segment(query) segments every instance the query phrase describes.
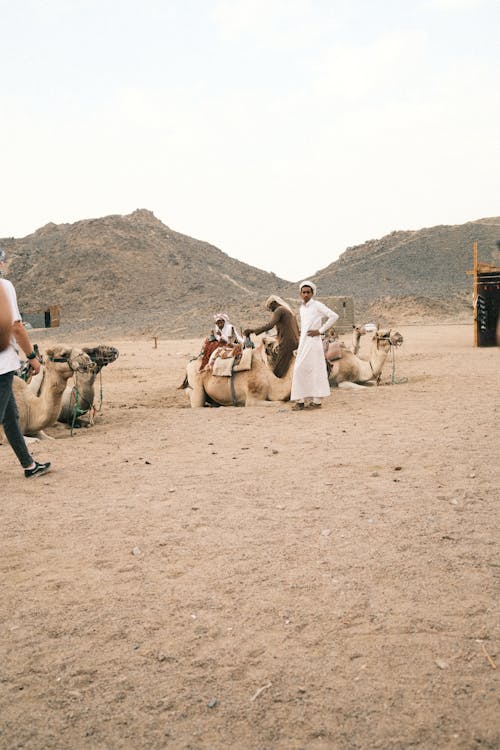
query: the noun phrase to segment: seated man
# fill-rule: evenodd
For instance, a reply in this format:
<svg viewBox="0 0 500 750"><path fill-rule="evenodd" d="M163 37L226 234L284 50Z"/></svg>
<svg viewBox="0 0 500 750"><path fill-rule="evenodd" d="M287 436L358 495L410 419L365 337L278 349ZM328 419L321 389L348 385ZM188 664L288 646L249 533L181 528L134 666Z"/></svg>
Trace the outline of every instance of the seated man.
<svg viewBox="0 0 500 750"><path fill-rule="evenodd" d="M233 345L237 342L242 344L244 340L235 327L230 322L228 315L225 313L216 313L214 316L215 327L210 335L205 341L202 350L202 359L200 365L200 372L204 369L208 363L211 355L219 346Z"/></svg>
<svg viewBox="0 0 500 750"><path fill-rule="evenodd" d="M283 377L287 372L295 349L297 349L299 338L299 331L296 318L290 307L283 299L276 295L272 295L266 300L265 305L273 314L270 320L265 324L255 328L248 328L244 330L244 335L247 336L253 333L257 335L270 330L276 326L278 348L278 355L273 370L274 374L279 378Z"/></svg>

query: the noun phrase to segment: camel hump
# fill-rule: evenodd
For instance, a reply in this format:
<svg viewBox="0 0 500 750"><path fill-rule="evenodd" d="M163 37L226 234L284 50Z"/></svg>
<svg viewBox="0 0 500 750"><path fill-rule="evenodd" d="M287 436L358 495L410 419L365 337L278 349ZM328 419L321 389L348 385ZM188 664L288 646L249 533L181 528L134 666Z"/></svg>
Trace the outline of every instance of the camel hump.
<svg viewBox="0 0 500 750"><path fill-rule="evenodd" d="M343 350L340 343L337 341L333 341L331 342L327 342L326 341L327 345L325 349L325 359L330 362L332 362L341 359L343 355Z"/></svg>

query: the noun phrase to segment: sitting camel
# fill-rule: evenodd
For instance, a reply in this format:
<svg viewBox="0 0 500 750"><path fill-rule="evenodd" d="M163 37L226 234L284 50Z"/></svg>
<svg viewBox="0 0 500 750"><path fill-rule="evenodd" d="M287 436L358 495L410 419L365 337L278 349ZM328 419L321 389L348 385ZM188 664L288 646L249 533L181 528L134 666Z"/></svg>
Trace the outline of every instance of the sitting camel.
<svg viewBox="0 0 500 750"><path fill-rule="evenodd" d="M199 359L193 359L188 363L186 377L180 388L188 388L192 407L203 407L207 402L226 406L237 405L241 406L268 405L276 401L287 401L290 397L294 358L284 378L277 379L266 360L266 355L272 361L274 343L272 339L252 351L252 366L250 370L234 373L233 378L214 376L210 371L199 372ZM374 333L369 361L362 360L346 348L342 348L342 357L331 363L327 362L330 385L335 386L355 388L379 382L383 366L392 347L400 346L404 341L400 333L387 330Z"/></svg>
<svg viewBox="0 0 500 750"><path fill-rule="evenodd" d="M45 428L51 425L57 420L67 382L76 373L95 368L88 354L79 349L66 346L55 346L46 351L45 375L38 397L21 378L14 378L13 385L14 396L18 407L21 431L23 435L37 437L48 437L42 432Z"/></svg>
<svg viewBox="0 0 500 750"><path fill-rule="evenodd" d="M324 340L325 355L326 359L333 359L340 358L342 352L348 350L357 356L359 352L361 337L368 333L376 330L375 324L366 324L362 325L353 325L352 337L350 346L340 340L335 328L329 330Z"/></svg>
<svg viewBox="0 0 500 750"><path fill-rule="evenodd" d="M119 352L115 347L107 345L101 345L94 347L83 347L82 351L88 355L94 364L94 368L74 373L73 384L67 385L63 394L58 421L67 424L81 424L79 421L80 417L86 414L92 409L95 398L94 383L102 368L115 361L119 357ZM40 373L32 378L29 387L35 394L39 394L44 378L45 369L42 367Z"/></svg>
<svg viewBox="0 0 500 750"><path fill-rule="evenodd" d="M383 366L392 347L399 347L403 342L403 338L400 333L389 330L375 331L372 341L369 361L362 360L355 354L347 349L343 349L341 358L333 362L327 362L329 373L329 381L332 386L339 386L343 384L357 385L379 383Z"/></svg>
<svg viewBox="0 0 500 750"><path fill-rule="evenodd" d="M354 355L358 355L360 346L360 340L362 336L366 334L366 329L364 325L353 325L352 341L350 349Z"/></svg>
<svg viewBox="0 0 500 750"><path fill-rule="evenodd" d="M180 387L189 389L191 408L202 407L208 402L224 406L246 406L269 405L273 402L289 400L290 396L294 359L292 361L286 374L281 378L276 377L267 363L261 347L252 350L252 364L249 370L234 372L231 377L214 376L210 371L199 372L199 359L193 359L188 363L186 378Z"/></svg>
<svg viewBox="0 0 500 750"><path fill-rule="evenodd" d="M72 423L91 410L94 404L95 396L94 383L102 368L115 361L119 355L118 349L108 345L100 345L92 348L84 346L83 351L88 354L95 366L93 370L75 373L73 386L68 386L64 392L58 421L68 424Z"/></svg>

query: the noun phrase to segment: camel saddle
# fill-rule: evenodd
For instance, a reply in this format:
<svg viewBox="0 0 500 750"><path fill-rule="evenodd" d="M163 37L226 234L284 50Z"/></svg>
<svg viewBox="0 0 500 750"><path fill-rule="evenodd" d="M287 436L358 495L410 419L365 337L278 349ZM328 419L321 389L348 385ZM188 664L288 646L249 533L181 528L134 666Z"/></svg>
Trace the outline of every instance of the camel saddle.
<svg viewBox="0 0 500 750"><path fill-rule="evenodd" d="M248 348L242 349L240 344L235 346L220 347L215 350L210 359L209 366L214 376L231 377L232 373L251 369L252 361L252 349Z"/></svg>

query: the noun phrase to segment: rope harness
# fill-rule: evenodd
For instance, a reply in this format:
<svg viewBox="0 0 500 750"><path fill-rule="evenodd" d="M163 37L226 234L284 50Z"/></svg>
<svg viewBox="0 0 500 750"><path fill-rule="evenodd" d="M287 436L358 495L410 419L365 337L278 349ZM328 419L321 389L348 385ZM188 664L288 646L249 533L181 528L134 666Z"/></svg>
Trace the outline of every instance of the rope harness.
<svg viewBox="0 0 500 750"><path fill-rule="evenodd" d="M401 378L396 378L395 375L396 366L396 362L395 349L402 345L403 340L399 333L397 333L392 335L388 334L377 338L377 349L379 340L385 340L389 342L390 346L392 364L391 381L391 385L398 384L408 383L408 378L405 377Z"/></svg>
<svg viewBox="0 0 500 750"><path fill-rule="evenodd" d="M380 341L387 341L390 345L392 363L391 384L402 384L408 382L408 378L405 377L396 379L395 374L396 363L395 362L395 349L399 347L402 343L402 337L398 334L392 334L388 333L381 336L377 335L377 341L376 345L378 350ZM380 373L376 380L377 386L380 383L381 373ZM375 374L370 359L370 367L374 376Z"/></svg>
<svg viewBox="0 0 500 750"><path fill-rule="evenodd" d="M78 387L78 370L75 374L75 384L72 389L70 403L70 413L71 411L71 403L74 397L75 402L73 408L72 414L68 422L71 428L70 432L72 436L76 421L79 417L89 413L89 425L93 426L95 422L95 418L96 414L100 413L102 409L103 400L102 367L99 371L99 404L97 408L94 402L86 409L82 409L80 405L81 399Z"/></svg>
<svg viewBox="0 0 500 750"><path fill-rule="evenodd" d="M74 377L75 383L72 389L70 397L70 416L68 421L71 437L73 433L77 419L88 411L93 408L93 404L88 409L81 409L81 399L78 387L78 373L87 372L95 368L95 364L93 363L83 365L79 363L74 364L75 360L70 357L56 357L48 356L49 361L56 363L66 363L74 373ZM74 398L74 406L71 405Z"/></svg>
<svg viewBox="0 0 500 750"><path fill-rule="evenodd" d="M392 367L391 380L391 384L403 384L408 382L408 378L404 377L396 379L395 376L395 350L398 345L391 342Z"/></svg>
<svg viewBox="0 0 500 750"><path fill-rule="evenodd" d="M235 363L234 360L232 365L230 379L231 397L233 406L237 406L237 401L234 383L235 367ZM246 336L244 340L242 347L244 349L251 348L249 349L254 349L255 347L254 343L251 341L250 336Z"/></svg>

